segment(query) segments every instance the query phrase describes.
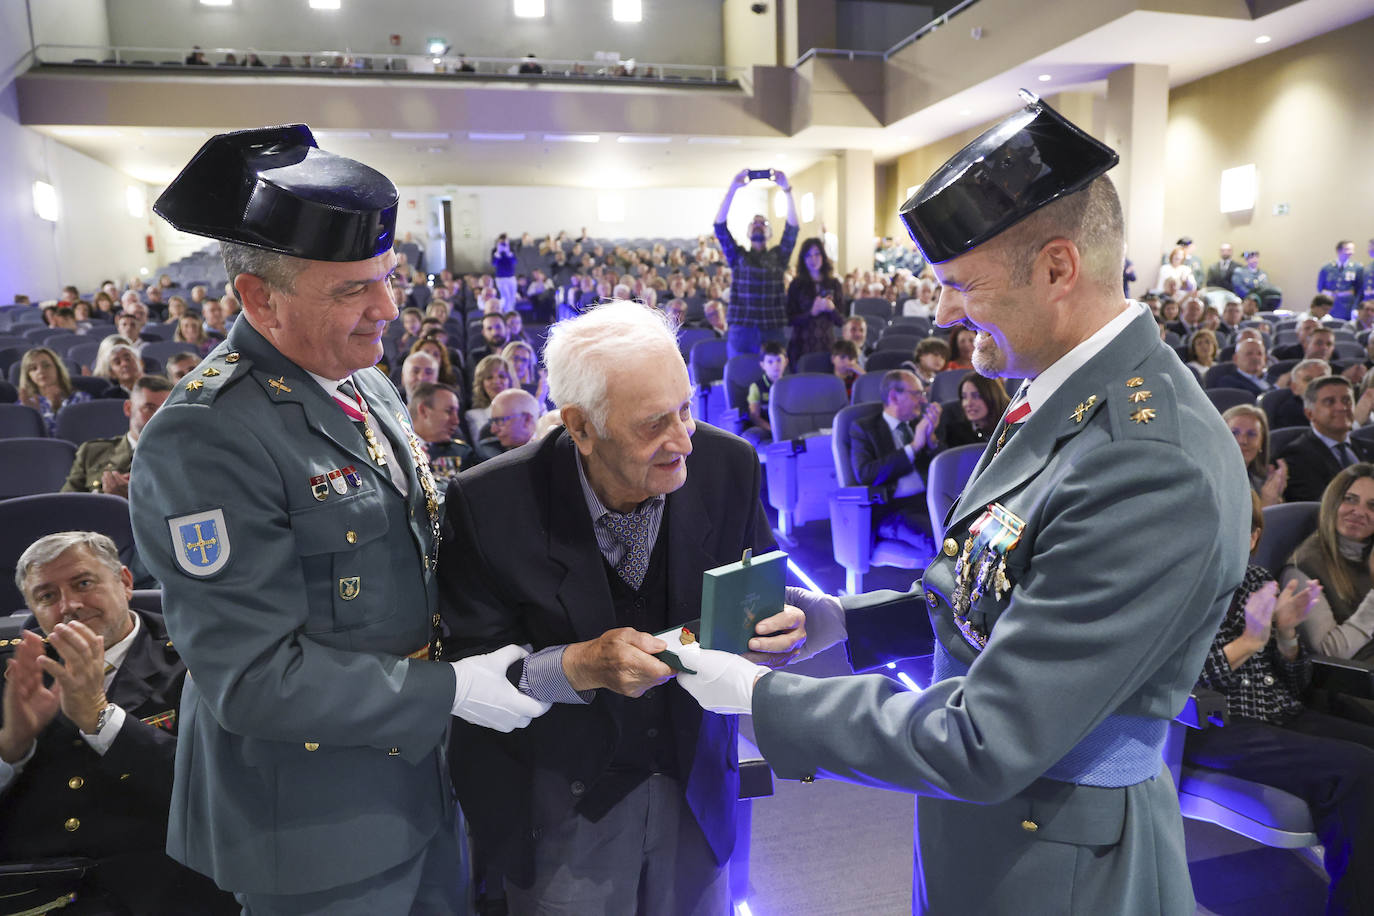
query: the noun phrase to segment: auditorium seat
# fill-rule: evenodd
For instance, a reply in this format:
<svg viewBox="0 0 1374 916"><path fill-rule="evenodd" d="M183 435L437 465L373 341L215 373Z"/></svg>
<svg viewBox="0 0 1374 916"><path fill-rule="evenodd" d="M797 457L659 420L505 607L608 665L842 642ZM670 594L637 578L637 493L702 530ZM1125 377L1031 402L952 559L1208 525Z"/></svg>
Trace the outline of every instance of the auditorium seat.
<svg viewBox="0 0 1374 916"><path fill-rule="evenodd" d="M1255 397L1253 393L1244 389L1224 387L1206 388L1204 393L1220 413L1232 407L1243 404L1250 405L1255 404Z"/></svg>
<svg viewBox="0 0 1374 916"><path fill-rule="evenodd" d="M33 437L45 437L46 433L44 422L39 412L25 405L16 403L0 404L0 438Z"/></svg>
<svg viewBox="0 0 1374 916"><path fill-rule="evenodd" d="M887 330L879 339L876 346L877 352L893 350L901 352L914 359L914 349L922 338L915 334L893 333Z"/></svg>
<svg viewBox="0 0 1374 916"><path fill-rule="evenodd" d="M1296 547L1316 529L1320 506L1319 501L1283 503L1262 508L1264 527L1259 541L1250 562L1267 570L1277 578Z"/></svg>
<svg viewBox="0 0 1374 916"><path fill-rule="evenodd" d="M1281 427L1270 430L1269 457L1271 461L1279 455L1294 441L1304 433L1311 429L1309 425Z"/></svg>
<svg viewBox="0 0 1374 916"><path fill-rule="evenodd" d="M722 339L711 339L697 342L688 355L688 372L695 391L695 401L694 414L699 418L718 427L726 409L726 401L723 378L728 352L726 341Z"/></svg>
<svg viewBox="0 0 1374 916"><path fill-rule="evenodd" d="M729 358L724 366L723 375L724 392L726 403L726 413L722 418L721 428L743 436L749 423L748 394L750 386L764 379L758 355L746 353ZM757 444L757 436L744 436Z"/></svg>
<svg viewBox="0 0 1374 916"><path fill-rule="evenodd" d="M863 577L873 565L916 570L929 560L928 554L903 541L878 537L873 524L874 507L883 505L883 497L877 490L861 484L855 476L849 452L850 429L853 424L877 415L883 409L881 403L867 402L843 408L835 415L831 446L837 486L829 496L829 512L833 558L846 572L845 590L849 595L863 592Z"/></svg>
<svg viewBox="0 0 1374 916"><path fill-rule="evenodd" d="M926 393L927 400L931 402L944 402L958 399L960 385L964 376L973 370L965 369L947 369L937 373Z"/></svg>
<svg viewBox="0 0 1374 916"><path fill-rule="evenodd" d="M800 374L782 377L770 390L769 417L774 441L764 448L769 503L778 511L779 528L784 535L789 534L794 525L829 516L829 495L838 485L831 453L831 428L836 414L847 405L848 397L844 383L837 376L824 374Z"/></svg>
<svg viewBox="0 0 1374 916"><path fill-rule="evenodd" d="M60 490L71 468L76 449L72 443L61 439L33 437L0 439L0 500L45 493L54 493Z"/></svg>
<svg viewBox="0 0 1374 916"><path fill-rule="evenodd" d="M856 379L850 393L850 404L855 405L867 403L881 402L880 388L885 371L879 371L870 365L869 370L863 375Z"/></svg>
<svg viewBox="0 0 1374 916"><path fill-rule="evenodd" d="M145 359L152 358L164 363L173 356L182 353L190 353L199 356L199 352L195 345L186 342L167 340L147 342L139 353Z"/></svg>
<svg viewBox="0 0 1374 916"><path fill-rule="evenodd" d="M25 602L14 581L17 562L22 553L31 543L48 534L71 530L93 530L109 536L115 542L122 564L135 564L135 550L127 500L118 496L88 493L49 493L0 501L0 613L22 609Z"/></svg>
<svg viewBox="0 0 1374 916"><path fill-rule="evenodd" d="M985 442L949 448L937 453L932 460L927 472L927 484L926 489L927 507L933 537L938 547L943 538L946 515L959 497L965 485L986 448Z"/></svg>
<svg viewBox="0 0 1374 916"><path fill-rule="evenodd" d="M850 316L877 317L883 319L885 323L892 318L892 305L886 299L875 297L862 297L854 299L851 303L850 310Z"/></svg>
<svg viewBox="0 0 1374 916"><path fill-rule="evenodd" d="M878 350L869 355L865 362L866 375L881 374L891 370L901 368L905 362L914 362L914 353L910 351L893 349L895 350Z"/></svg>
<svg viewBox="0 0 1374 916"><path fill-rule="evenodd" d="M124 409L125 399L101 398L92 401L68 404L57 412L55 437L79 444L94 438L112 438L128 433L129 421Z"/></svg>

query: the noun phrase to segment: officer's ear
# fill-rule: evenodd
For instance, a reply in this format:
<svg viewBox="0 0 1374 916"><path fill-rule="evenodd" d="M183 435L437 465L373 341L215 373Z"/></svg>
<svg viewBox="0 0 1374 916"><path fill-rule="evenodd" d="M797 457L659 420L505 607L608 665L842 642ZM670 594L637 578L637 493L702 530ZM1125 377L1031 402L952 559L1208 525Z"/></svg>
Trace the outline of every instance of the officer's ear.
<svg viewBox="0 0 1374 916"><path fill-rule="evenodd" d="M253 274L241 273L234 278L233 285L245 314L255 328L273 328L277 326L275 307L271 300L271 289L265 280Z"/></svg>

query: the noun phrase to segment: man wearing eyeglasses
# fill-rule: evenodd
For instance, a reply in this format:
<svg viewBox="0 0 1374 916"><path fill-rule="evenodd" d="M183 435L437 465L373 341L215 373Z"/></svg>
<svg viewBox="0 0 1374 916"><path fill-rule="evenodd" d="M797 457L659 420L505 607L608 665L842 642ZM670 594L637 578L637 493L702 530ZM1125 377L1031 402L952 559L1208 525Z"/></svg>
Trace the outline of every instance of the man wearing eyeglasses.
<svg viewBox="0 0 1374 916"><path fill-rule="evenodd" d="M538 404L534 397L522 389L515 388L502 391L492 400L490 422L493 435L482 439L478 445L478 459L483 460L499 455L525 444L533 438L539 413Z"/></svg>
<svg viewBox="0 0 1374 916"><path fill-rule="evenodd" d="M925 476L933 455L939 447L936 431L941 409L939 403L927 403L923 382L914 374L900 369L885 373L881 386L883 411L858 421L850 427L849 455L856 479L866 486L883 488L886 496L883 517L875 520L880 538L900 540L925 551L927 556L935 553L932 537L915 524L925 516Z"/></svg>

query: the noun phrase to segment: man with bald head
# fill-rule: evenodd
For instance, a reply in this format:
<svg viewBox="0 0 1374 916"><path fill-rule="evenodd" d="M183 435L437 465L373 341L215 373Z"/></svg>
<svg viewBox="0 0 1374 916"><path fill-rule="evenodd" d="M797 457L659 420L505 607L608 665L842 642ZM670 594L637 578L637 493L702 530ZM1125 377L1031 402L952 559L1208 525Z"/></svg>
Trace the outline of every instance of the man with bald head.
<svg viewBox="0 0 1374 916"><path fill-rule="evenodd" d="M498 393L491 403L490 423L493 435L482 440L478 446L479 461L490 458L526 444L533 437L540 412L538 403L532 395L520 388L511 388Z"/></svg>

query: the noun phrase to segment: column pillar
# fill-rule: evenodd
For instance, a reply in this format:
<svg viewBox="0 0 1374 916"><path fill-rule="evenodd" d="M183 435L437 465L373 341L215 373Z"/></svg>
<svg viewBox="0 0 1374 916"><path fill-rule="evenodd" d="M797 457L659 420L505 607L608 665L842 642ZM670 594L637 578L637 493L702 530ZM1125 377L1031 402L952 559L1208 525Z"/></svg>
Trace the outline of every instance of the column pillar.
<svg viewBox="0 0 1374 916"><path fill-rule="evenodd" d="M1157 276L1160 253L1164 250L1164 202L1167 177L1165 152L1169 89L1167 65L1134 64L1121 67L1108 76L1105 142L1120 153L1121 162L1110 174L1123 203L1127 255L1133 262L1138 279L1131 287L1131 295L1141 295L1152 286Z"/></svg>
<svg viewBox="0 0 1374 916"><path fill-rule="evenodd" d="M875 170L873 152L868 149L841 150L838 160L838 219L833 231L838 235L839 249L837 272L843 274L855 269L873 269L873 241L875 234Z"/></svg>

